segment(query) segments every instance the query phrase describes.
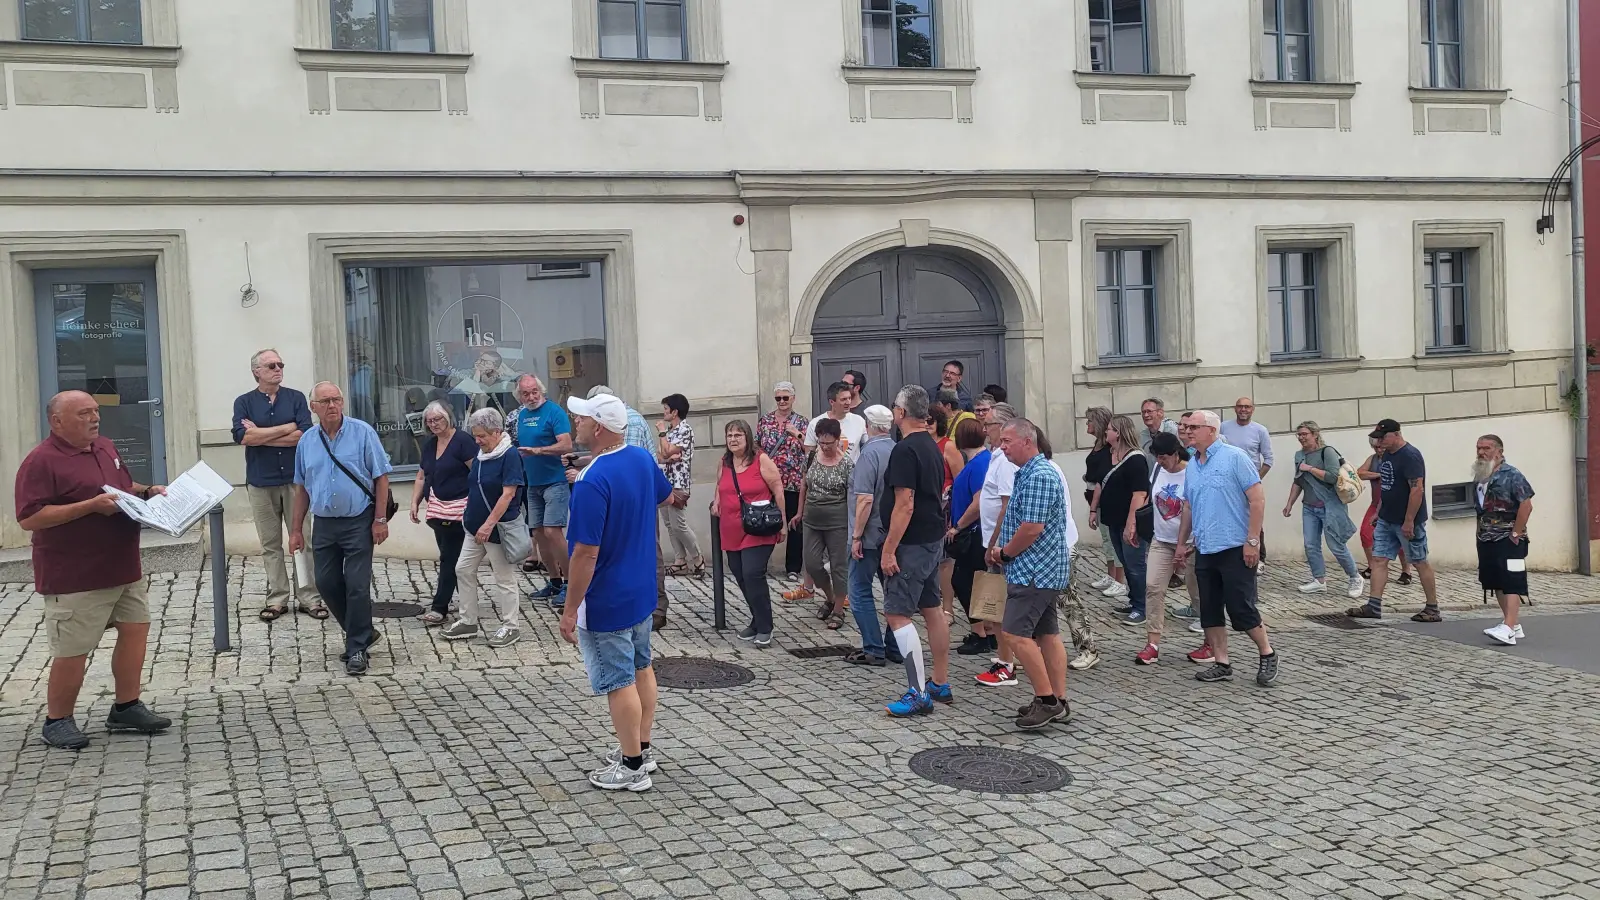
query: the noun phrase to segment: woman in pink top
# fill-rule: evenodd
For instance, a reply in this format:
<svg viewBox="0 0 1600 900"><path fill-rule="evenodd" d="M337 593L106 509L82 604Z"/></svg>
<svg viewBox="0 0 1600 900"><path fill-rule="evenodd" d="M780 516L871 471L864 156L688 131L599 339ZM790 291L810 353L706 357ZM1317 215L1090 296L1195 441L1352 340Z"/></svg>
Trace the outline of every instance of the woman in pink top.
<svg viewBox="0 0 1600 900"><path fill-rule="evenodd" d="M778 467L756 444L754 433L747 422L734 419L725 428L725 452L719 472L716 504L711 512L719 517L720 538L729 570L751 611L753 621L737 635L761 649L770 646L773 625L770 593L766 577L767 566L774 547L786 539L788 515L784 505L783 485ZM740 493L746 503L773 503L783 517L784 527L778 534L762 537L749 536L742 527Z"/></svg>

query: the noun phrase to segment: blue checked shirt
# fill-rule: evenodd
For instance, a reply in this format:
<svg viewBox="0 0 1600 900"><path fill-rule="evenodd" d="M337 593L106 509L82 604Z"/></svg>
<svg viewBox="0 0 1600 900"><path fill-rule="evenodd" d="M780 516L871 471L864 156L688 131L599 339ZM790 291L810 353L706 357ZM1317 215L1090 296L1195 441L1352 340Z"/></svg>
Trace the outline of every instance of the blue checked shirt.
<svg viewBox="0 0 1600 900"><path fill-rule="evenodd" d="M630 406L626 407L627 421L624 435L626 444L644 449L654 457L656 448L656 443L648 424L641 414Z"/></svg>
<svg viewBox="0 0 1600 900"><path fill-rule="evenodd" d="M1069 513L1060 475L1043 454L1038 454L1018 470L1000 531L999 546L1004 547L1024 523L1044 524L1044 531L1028 548L1005 566L1007 583L1049 589L1066 590L1069 577L1070 547L1067 539L1066 518Z"/></svg>

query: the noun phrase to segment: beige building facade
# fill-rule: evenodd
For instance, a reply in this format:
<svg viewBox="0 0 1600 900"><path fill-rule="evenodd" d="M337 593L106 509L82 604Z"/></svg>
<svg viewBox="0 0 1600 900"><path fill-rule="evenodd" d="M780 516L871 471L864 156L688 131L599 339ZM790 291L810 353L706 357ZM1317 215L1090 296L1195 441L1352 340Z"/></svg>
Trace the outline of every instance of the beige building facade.
<svg viewBox="0 0 1600 900"><path fill-rule="evenodd" d="M1432 552L1449 564L1471 559L1470 518L1459 518L1475 436L1494 430L1538 490L1532 560L1549 569L1573 565L1570 281L1565 246L1533 234L1546 174L1563 153L1561 9L1536 3L1503 17L1501 0L1464 0L1447 23L1430 0L1236 3L926 0L927 15L883 21L873 0L540 0L380 0L381 19L353 21L343 0L121 0L131 9L114 43L92 29L43 41L26 30L80 26L27 20L28 4L0 3L0 354L0 459L12 470L43 432L40 400L53 388L80 386L102 397L110 434L154 478L205 460L238 484L245 468L229 429L233 398L250 388L249 354L270 345L286 358L290 386L336 380L405 472L416 463L420 406L437 398L458 411L507 401L516 373L537 372L559 397L605 381L653 420L666 393L687 395L700 444L697 497L709 498L724 424L770 409L773 383L793 380L808 411L845 367L867 371L874 401L906 382L931 384L946 358L965 361L972 389L1000 382L1082 470L1083 410L1099 404L1135 415L1143 398L1218 410L1249 394L1274 435L1280 465L1267 479L1273 548L1299 546L1299 519L1281 519L1297 422L1311 418L1356 462L1375 419L1396 417L1427 457L1440 511ZM229 547L248 552L256 543L242 492L229 502ZM386 549L415 557L433 552L427 529L404 522ZM26 547L8 496L0 517L4 547Z"/></svg>

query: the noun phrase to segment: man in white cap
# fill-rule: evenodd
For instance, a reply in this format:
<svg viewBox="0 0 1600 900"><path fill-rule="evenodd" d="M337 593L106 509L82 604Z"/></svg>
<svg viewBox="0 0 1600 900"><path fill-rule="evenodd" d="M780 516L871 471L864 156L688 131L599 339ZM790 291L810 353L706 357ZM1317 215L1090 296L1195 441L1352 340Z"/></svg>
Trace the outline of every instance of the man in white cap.
<svg viewBox="0 0 1600 900"><path fill-rule="evenodd" d="M566 535L568 546L568 597L559 626L564 639L580 647L594 693L606 695L618 746L590 776L590 783L603 790L645 791L653 787L650 775L657 767L650 740L657 695L651 655L652 616L658 603L653 575L656 509L671 494L671 487L650 453L623 440L628 424L627 408L617 397L603 393L591 399L571 398L568 402L578 439L594 456L573 482Z"/></svg>

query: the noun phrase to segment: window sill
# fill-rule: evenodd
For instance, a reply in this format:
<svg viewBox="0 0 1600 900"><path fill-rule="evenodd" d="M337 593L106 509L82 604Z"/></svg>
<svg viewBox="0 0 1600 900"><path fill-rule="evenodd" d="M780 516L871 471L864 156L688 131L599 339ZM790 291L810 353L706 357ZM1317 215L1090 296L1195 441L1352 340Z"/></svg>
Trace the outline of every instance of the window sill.
<svg viewBox="0 0 1600 900"><path fill-rule="evenodd" d="M33 41L0 41L0 61L18 63L71 64L129 67L177 68L181 54L181 48L177 46L158 46L123 44L77 43Z"/></svg>
<svg viewBox="0 0 1600 900"><path fill-rule="evenodd" d="M1252 96L1260 98L1279 98L1345 100L1353 98L1359 84L1354 82L1308 82L1251 80L1250 85Z"/></svg>
<svg viewBox="0 0 1600 900"><path fill-rule="evenodd" d="M1139 74L1075 71L1074 75L1077 86L1086 89L1107 89L1114 90L1183 92L1188 90L1194 75Z"/></svg>
<svg viewBox="0 0 1600 900"><path fill-rule="evenodd" d="M466 74L472 59L471 53L428 53L334 50L295 48L296 57L302 69L309 71L338 72L412 73L453 75Z"/></svg>
<svg viewBox="0 0 1600 900"><path fill-rule="evenodd" d="M1419 369L1446 369L1491 366L1512 363L1512 355L1510 351L1461 351L1459 352L1444 352L1427 354L1414 357L1414 366Z"/></svg>
<svg viewBox="0 0 1600 900"><path fill-rule="evenodd" d="M1473 506L1466 507L1436 507L1432 509L1430 515L1431 519L1443 520L1476 518L1476 510Z"/></svg>
<svg viewBox="0 0 1600 900"><path fill-rule="evenodd" d="M1103 363L1093 366L1084 366L1084 383L1089 386L1111 386L1150 383L1190 381L1198 375L1199 360L1178 362L1166 361L1132 362L1128 363Z"/></svg>
<svg viewBox="0 0 1600 900"><path fill-rule="evenodd" d="M929 68L905 68L845 65L841 67L845 82L854 85L903 85L972 86L976 80L979 69Z"/></svg>
<svg viewBox="0 0 1600 900"><path fill-rule="evenodd" d="M1414 104L1478 105L1501 106L1509 97L1509 90L1495 90L1447 89L1413 86L1409 88L1410 101Z"/></svg>
<svg viewBox="0 0 1600 900"><path fill-rule="evenodd" d="M610 58L593 58L573 57L574 71L577 77L631 80L666 81L721 82L728 62L703 62L668 60L649 60Z"/></svg>
<svg viewBox="0 0 1600 900"><path fill-rule="evenodd" d="M1358 371L1362 367L1363 359L1358 357L1349 359L1292 359L1257 363L1256 373L1259 377L1268 378L1315 374L1342 374Z"/></svg>

